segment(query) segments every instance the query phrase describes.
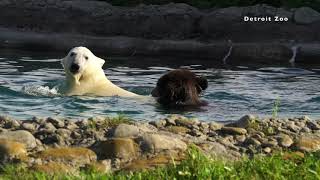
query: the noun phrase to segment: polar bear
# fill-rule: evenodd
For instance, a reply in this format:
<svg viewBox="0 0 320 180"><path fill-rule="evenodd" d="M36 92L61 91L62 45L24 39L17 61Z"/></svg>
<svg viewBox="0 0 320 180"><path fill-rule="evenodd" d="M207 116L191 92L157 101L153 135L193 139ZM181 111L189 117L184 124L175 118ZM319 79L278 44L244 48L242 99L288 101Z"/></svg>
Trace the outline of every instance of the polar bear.
<svg viewBox="0 0 320 180"><path fill-rule="evenodd" d="M66 80L64 84L62 89L63 93L69 96L76 95L83 95L106 96L113 96L132 97L141 96L134 93L125 90L117 86L107 79L103 70L102 67L105 62L106 61L94 55L88 48L84 47L76 47L71 49L66 57L61 60L66 76Z"/></svg>

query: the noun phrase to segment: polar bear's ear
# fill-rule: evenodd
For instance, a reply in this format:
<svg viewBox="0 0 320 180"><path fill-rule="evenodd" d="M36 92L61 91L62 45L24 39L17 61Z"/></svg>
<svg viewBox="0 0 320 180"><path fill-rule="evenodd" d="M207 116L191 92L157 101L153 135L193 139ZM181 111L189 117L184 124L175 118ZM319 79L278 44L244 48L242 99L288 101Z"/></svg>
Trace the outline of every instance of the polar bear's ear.
<svg viewBox="0 0 320 180"><path fill-rule="evenodd" d="M104 65L105 61L104 59L97 57L96 56L98 64L102 67Z"/></svg>

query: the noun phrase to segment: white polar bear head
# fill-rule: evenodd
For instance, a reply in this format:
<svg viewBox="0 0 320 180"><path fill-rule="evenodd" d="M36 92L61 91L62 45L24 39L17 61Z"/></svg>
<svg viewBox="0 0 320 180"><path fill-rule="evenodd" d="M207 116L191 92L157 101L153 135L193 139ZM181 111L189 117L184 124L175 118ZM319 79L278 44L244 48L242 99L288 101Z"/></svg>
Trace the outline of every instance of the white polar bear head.
<svg viewBox="0 0 320 180"><path fill-rule="evenodd" d="M88 77L92 75L93 73L97 73L97 69L103 71L102 67L105 62L106 61L94 55L88 48L84 47L76 47L72 49L71 49L68 54L65 58L63 58L61 62L66 73L67 79L71 79L75 81L76 84L80 84L80 80L84 77Z"/></svg>

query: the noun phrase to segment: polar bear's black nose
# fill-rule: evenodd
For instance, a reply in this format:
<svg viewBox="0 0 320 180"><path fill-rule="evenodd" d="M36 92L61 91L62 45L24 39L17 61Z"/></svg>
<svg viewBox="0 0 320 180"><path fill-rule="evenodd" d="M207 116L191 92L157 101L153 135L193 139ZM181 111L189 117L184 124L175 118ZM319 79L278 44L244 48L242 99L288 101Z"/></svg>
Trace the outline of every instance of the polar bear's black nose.
<svg viewBox="0 0 320 180"><path fill-rule="evenodd" d="M78 64L72 64L70 68L70 71L73 73L75 73L79 71L80 67Z"/></svg>

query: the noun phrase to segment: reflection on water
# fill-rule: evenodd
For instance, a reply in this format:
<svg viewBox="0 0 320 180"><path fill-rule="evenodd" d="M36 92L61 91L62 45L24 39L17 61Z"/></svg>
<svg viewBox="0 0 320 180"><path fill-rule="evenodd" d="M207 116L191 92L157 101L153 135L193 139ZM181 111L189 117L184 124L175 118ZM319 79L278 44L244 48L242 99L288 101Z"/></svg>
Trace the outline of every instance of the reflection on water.
<svg viewBox="0 0 320 180"><path fill-rule="evenodd" d="M271 115L274 99L280 99L280 116L291 116L309 115L314 118L320 118L320 67L305 68L301 67L290 68L290 64L286 67L255 68L243 66L225 68L208 62L194 60L176 63L172 59L140 57L122 58L109 58L104 68L108 78L121 87L142 95L149 95L159 77L166 72L174 68L183 67L191 69L198 74L208 77L209 87L202 96L210 105L199 109L179 110L171 110L163 109L151 99L147 102L133 99L114 97L66 97L58 93L58 88L65 76L58 58L65 56L58 54L29 56L25 53L17 52L4 53L0 51L0 114L6 114L21 119L29 118L33 116L54 116L78 118L82 118L100 115L112 115L123 114L141 120L150 120L174 113L197 117L203 120L211 121L215 120L224 121L235 120L245 114L252 113L262 115Z"/></svg>

